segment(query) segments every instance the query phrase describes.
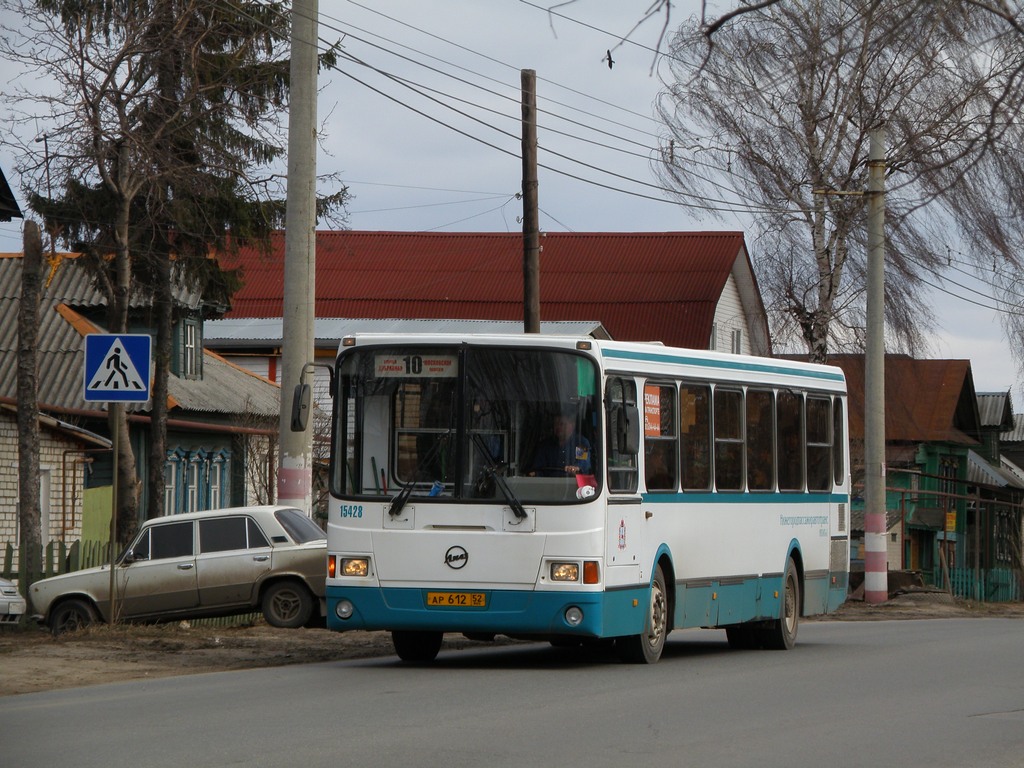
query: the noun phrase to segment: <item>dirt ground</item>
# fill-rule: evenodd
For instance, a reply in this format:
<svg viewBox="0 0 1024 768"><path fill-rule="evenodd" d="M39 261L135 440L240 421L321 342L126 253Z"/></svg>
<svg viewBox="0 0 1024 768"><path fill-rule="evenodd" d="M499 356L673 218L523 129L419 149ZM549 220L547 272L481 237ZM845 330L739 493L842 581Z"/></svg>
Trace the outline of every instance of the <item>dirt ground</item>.
<svg viewBox="0 0 1024 768"><path fill-rule="evenodd" d="M107 627L101 626L56 638L40 628L0 629L0 696L120 681L229 670L391 655L393 651L388 633L359 631L337 633L322 629L279 630L260 622L251 626L220 629L194 627L185 622L179 624ZM880 620L970 617L1011 617L1024 619L1024 603L1000 604L974 604L953 599L943 593L917 592L895 596L881 605L869 605L857 600L848 601L836 614L815 620ZM451 634L445 638L446 648L469 647L479 644Z"/></svg>

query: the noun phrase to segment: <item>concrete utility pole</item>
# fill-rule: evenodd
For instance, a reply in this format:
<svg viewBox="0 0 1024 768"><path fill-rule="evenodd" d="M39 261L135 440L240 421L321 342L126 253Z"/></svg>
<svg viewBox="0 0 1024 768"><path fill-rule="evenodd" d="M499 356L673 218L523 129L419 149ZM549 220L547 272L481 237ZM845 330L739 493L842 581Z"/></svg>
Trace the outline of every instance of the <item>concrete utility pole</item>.
<svg viewBox="0 0 1024 768"><path fill-rule="evenodd" d="M316 107L318 56L318 0L294 0L292 4L291 31L290 91L287 194L281 372L280 444L277 489L277 501L312 513L312 419L304 432L291 432L292 391L300 381L305 364L314 360L315 252Z"/></svg>
<svg viewBox="0 0 1024 768"><path fill-rule="evenodd" d="M536 76L535 70L521 70L522 101L523 227L524 250L523 261L524 295L524 333L540 333L539 260L539 247L537 152Z"/></svg>
<svg viewBox="0 0 1024 768"><path fill-rule="evenodd" d="M885 422L884 272L885 157L885 128L877 127L871 132L870 143L868 197L868 234L867 315L864 400L865 418L865 602L882 603L888 599L887 580Z"/></svg>

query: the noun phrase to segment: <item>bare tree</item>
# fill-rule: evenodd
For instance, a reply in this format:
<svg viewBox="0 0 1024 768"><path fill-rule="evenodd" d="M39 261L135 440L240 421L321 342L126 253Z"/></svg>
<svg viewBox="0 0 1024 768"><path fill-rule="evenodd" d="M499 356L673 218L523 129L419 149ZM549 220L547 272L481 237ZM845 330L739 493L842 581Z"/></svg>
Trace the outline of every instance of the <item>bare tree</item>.
<svg viewBox="0 0 1024 768"><path fill-rule="evenodd" d="M232 285L208 257L211 250L229 250L250 241L265 242L271 230L283 222L284 178L273 171L281 163L288 90L287 17L285 3L233 0L212 4L198 0L135 0L117 3L106 0L3 0L27 25L17 37L0 42L0 52L47 76L47 88L20 92L15 120L52 124L46 144L56 150L42 159L26 141L21 172L38 178L41 170L58 180L59 197L30 194L30 205L56 227L67 246L79 251L108 299L108 330L117 333L127 330L129 302L149 303L156 335L150 486L159 488L165 456L166 382L171 365L172 283L200 291L208 306L226 306ZM118 526L129 536L136 516L135 463L124 421L110 428L121 433ZM334 179L324 180L342 190L318 201L318 212L328 215L343 207L347 191ZM161 513L162 494L150 496L149 517ZM332 49L320 57L326 64L334 61Z"/></svg>
<svg viewBox="0 0 1024 768"><path fill-rule="evenodd" d="M863 326L865 207L859 194L865 190L870 132L883 124L888 134L886 311L889 349L920 351L933 318L917 296L923 275L939 271L946 265L949 242L961 235L950 212L993 195L986 161L995 146L1009 139L1008 128L1021 106L1019 40L1000 37L996 17L959 0L819 0L799 3L785 1L754 4L716 29L709 48L706 25L691 21L671 42L669 62L673 79L658 108L670 132L658 168L670 185L708 207L744 208L750 214L758 244L757 270L776 335L783 343L800 339L814 360L825 360L829 349L859 345ZM1002 161L1020 172L1021 161L1015 156Z"/></svg>

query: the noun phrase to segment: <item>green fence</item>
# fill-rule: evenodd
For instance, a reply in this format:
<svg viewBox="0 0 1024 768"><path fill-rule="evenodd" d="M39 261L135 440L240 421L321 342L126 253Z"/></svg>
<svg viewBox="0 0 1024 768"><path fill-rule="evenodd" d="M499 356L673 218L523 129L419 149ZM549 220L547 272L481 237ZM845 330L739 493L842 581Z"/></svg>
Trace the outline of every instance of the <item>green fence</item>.
<svg viewBox="0 0 1024 768"><path fill-rule="evenodd" d="M948 571L949 587L952 594L960 598L982 602L1008 602L1019 601L1023 598L1019 572L1011 569L997 569L976 571L968 568L953 568ZM934 585L946 586L945 575L940 567L933 572Z"/></svg>

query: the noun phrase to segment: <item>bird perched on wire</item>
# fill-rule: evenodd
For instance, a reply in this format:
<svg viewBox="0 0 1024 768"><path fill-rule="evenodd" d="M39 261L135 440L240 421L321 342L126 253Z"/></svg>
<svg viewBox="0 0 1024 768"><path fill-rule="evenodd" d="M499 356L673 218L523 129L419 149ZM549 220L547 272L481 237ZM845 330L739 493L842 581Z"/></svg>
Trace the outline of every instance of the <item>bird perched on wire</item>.
<svg viewBox="0 0 1024 768"><path fill-rule="evenodd" d="M614 62L611 54L610 49L606 51L606 57L603 58L602 61L606 61L609 69L612 69Z"/></svg>

